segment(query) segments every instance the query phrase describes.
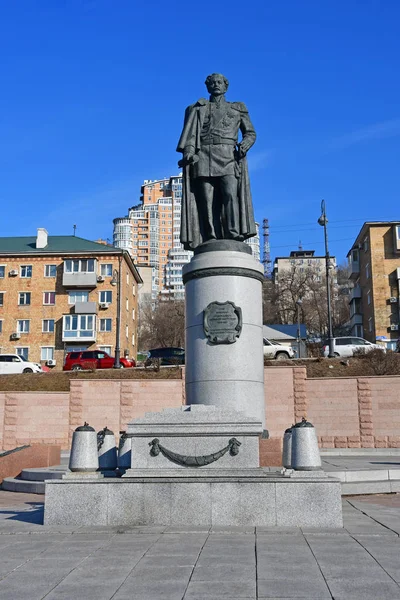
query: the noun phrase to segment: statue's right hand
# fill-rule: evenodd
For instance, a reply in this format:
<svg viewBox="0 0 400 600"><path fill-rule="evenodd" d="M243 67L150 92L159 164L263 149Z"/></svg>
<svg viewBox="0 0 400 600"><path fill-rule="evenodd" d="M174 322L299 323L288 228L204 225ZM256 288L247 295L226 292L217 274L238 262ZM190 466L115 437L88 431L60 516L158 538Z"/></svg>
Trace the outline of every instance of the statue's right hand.
<svg viewBox="0 0 400 600"><path fill-rule="evenodd" d="M193 162L194 153L192 152L185 152L183 157L186 164L189 164Z"/></svg>

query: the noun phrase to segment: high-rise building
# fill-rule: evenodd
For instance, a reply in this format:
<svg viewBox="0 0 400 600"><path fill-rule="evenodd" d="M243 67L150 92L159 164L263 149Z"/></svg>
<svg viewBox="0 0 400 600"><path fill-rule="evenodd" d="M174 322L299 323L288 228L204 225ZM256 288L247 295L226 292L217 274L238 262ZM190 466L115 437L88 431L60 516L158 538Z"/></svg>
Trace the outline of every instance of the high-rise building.
<svg viewBox="0 0 400 600"><path fill-rule="evenodd" d="M114 219L114 227L113 240L114 246L128 250L137 266L152 266L152 275L151 294L153 300L160 294L178 298L183 298L182 266L191 260L192 252L184 250L179 240L180 236L181 203L182 195L182 174L158 180L145 180L141 188L140 204L134 206L129 209L127 216Z"/></svg>
<svg viewBox="0 0 400 600"><path fill-rule="evenodd" d="M184 287L182 279L182 267L190 261L193 253L183 249L180 239L181 206L182 198L182 174L157 180L145 180L141 188L140 204L130 207L127 216L114 219L114 226L113 239L114 246L128 250L137 266L152 266L151 296L154 301L158 296L179 299L184 299ZM246 240L256 260L260 260L260 249L259 224L256 223L257 235Z"/></svg>
<svg viewBox="0 0 400 600"><path fill-rule="evenodd" d="M246 242L250 247L251 248L253 257L258 261L260 261L260 244L259 227L259 223L255 222L256 228L256 235L252 237L245 240L245 244Z"/></svg>

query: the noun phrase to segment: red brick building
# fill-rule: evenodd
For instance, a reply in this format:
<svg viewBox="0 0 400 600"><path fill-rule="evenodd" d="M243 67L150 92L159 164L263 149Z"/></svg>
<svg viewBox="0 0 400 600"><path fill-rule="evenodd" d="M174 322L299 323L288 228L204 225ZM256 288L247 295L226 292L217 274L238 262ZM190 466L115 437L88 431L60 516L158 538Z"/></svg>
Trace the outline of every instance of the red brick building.
<svg viewBox="0 0 400 600"><path fill-rule="evenodd" d="M127 251L74 236L49 236L45 229L38 229L37 237L0 237L0 352L15 352L30 360L61 369L66 352L81 349L101 349L113 355L116 344L116 327L118 307L118 289L120 289L120 344L121 354L136 358L137 348L137 297L138 285L142 281L132 259Z"/></svg>

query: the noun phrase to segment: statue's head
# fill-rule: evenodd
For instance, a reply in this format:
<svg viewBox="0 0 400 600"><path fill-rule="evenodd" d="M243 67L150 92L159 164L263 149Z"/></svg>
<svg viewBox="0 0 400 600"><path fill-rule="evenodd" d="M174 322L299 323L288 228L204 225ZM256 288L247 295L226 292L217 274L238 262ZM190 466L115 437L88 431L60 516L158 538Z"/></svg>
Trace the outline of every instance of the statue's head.
<svg viewBox="0 0 400 600"><path fill-rule="evenodd" d="M207 77L205 82L207 89L210 94L215 96L224 94L228 90L229 83L228 79L221 74L217 73L213 73Z"/></svg>

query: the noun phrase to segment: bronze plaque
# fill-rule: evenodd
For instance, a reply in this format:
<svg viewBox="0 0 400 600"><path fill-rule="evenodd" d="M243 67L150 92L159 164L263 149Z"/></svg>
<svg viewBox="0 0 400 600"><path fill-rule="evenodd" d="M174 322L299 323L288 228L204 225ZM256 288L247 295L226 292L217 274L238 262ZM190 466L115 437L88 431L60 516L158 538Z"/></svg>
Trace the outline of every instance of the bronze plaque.
<svg viewBox="0 0 400 600"><path fill-rule="evenodd" d="M204 320L203 325L205 334L211 344L233 344L241 334L242 326L242 310L230 301L224 302L211 302L204 311Z"/></svg>

